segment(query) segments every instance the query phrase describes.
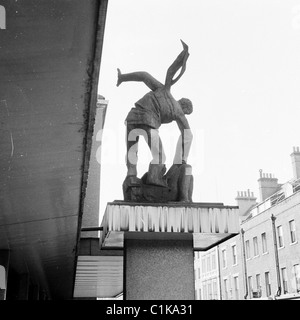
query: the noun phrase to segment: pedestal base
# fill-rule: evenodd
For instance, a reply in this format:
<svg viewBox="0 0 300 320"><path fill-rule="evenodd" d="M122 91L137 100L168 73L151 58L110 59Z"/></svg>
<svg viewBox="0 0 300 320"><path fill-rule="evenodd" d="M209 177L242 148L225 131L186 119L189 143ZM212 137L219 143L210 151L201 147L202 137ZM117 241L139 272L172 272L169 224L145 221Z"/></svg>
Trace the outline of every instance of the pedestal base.
<svg viewBox="0 0 300 320"><path fill-rule="evenodd" d="M121 294L123 289L124 299L131 300L139 299L176 300L194 300L194 263L193 250L204 251L238 234L240 229L238 207L234 206L225 206L221 203L179 203L175 202L161 203L138 203L119 201L108 203L101 225L103 229L100 235L100 252L118 252L122 250L124 254L124 259L116 260L123 257L103 257L95 264L100 276L97 281L98 291L98 297L102 297L101 293L106 289L103 297L108 298L107 292L111 293L110 297L115 297L117 291ZM79 275L85 279L90 279L89 270L83 265ZM75 285L75 290L82 283L80 279ZM90 258L87 259L90 268ZM96 282L92 282L94 287Z"/></svg>
<svg viewBox="0 0 300 320"><path fill-rule="evenodd" d="M194 300L194 267L193 244L193 240L136 240L124 238L124 300Z"/></svg>

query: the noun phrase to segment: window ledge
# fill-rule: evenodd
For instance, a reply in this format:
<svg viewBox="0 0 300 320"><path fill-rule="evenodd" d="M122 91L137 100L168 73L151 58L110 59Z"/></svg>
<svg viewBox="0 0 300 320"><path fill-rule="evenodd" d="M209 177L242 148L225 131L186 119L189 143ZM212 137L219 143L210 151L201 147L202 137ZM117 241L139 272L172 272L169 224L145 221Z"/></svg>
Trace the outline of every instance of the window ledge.
<svg viewBox="0 0 300 320"><path fill-rule="evenodd" d="M298 244L298 241L294 241L296 242L290 243L291 246Z"/></svg>

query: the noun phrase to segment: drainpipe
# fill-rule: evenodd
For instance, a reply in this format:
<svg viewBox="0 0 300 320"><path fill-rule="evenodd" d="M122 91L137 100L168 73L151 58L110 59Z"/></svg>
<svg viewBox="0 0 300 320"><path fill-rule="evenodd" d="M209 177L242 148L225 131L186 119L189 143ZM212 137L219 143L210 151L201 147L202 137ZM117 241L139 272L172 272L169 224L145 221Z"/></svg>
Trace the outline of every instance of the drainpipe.
<svg viewBox="0 0 300 320"><path fill-rule="evenodd" d="M279 263L278 249L277 242L276 230L275 223L276 217L272 214L271 216L273 233L274 247L275 259L276 265L277 281L278 285L278 289L276 293L275 297L279 297L281 294L282 289L281 288L280 270Z"/></svg>
<svg viewBox="0 0 300 320"><path fill-rule="evenodd" d="M221 279L221 274L220 261L219 246L217 246L217 250L218 264L219 281L220 295L220 300L222 300L222 294Z"/></svg>
<svg viewBox="0 0 300 320"><path fill-rule="evenodd" d="M242 227L241 232L242 248L243 254L244 266L244 270L245 286L246 291L245 294L244 299L247 299L248 294L248 290L247 275L247 271L246 258L245 249L244 234L245 232Z"/></svg>

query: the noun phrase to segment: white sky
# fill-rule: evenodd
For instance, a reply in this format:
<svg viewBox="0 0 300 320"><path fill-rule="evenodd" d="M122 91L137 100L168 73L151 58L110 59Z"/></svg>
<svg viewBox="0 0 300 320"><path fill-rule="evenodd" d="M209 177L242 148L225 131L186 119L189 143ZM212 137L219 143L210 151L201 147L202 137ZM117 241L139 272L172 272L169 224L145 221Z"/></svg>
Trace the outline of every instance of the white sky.
<svg viewBox="0 0 300 320"><path fill-rule="evenodd" d="M175 98L187 97L193 101L194 112L187 117L194 135L194 139L188 161L193 167L194 183L193 202L223 202L228 205L236 205L235 199L237 191L245 191L249 188L259 198L257 181L260 169L267 173L273 173L282 182L292 179L292 172L290 155L293 146L300 146L300 0L125 0L109 0L99 84L99 92L109 101L103 139L100 199L100 221L108 201L123 200L122 185L126 175L125 154L125 128L124 121L130 109L149 89L141 83L127 82L116 88L118 66L122 72L147 71L163 83L167 69L182 50L180 39L184 40L189 46L190 55L185 73L172 88L172 93ZM171 165L179 133L176 124L166 124L159 128L167 156L167 170ZM139 176L146 172L151 158L145 143L141 138L138 171Z"/></svg>

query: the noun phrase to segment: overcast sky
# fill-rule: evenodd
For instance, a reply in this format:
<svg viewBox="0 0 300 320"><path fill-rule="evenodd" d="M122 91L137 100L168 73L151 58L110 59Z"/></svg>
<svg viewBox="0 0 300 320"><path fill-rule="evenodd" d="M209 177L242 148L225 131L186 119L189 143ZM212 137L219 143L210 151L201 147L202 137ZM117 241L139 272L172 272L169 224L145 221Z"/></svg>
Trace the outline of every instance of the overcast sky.
<svg viewBox="0 0 300 320"><path fill-rule="evenodd" d="M164 82L166 71L182 49L180 38L189 45L190 55L185 73L171 89L175 100L185 96L193 101L194 112L187 117L194 135L194 139L188 161L193 167L194 183L193 202L223 202L227 205L236 205L235 199L237 192L249 189L259 198L257 181L260 168L266 173L273 173L282 183L292 179L292 172L290 154L295 146L300 146L300 0L163 0L109 0L99 83L99 92L109 101L103 139L100 199L100 218L103 214L108 201L123 200L122 183L126 176L125 153L125 128L124 121L130 109L149 89L141 83L125 83L116 88L117 74L116 68L120 68L122 72L147 71L160 81ZM166 124L159 128L167 156L167 169L171 165L179 132L176 124ZM145 143L141 138L138 169L138 177L146 172L151 158Z"/></svg>

